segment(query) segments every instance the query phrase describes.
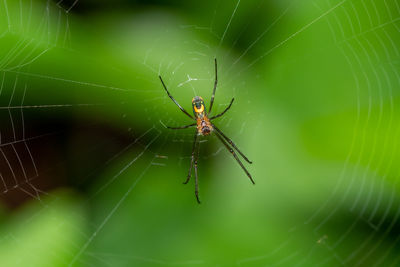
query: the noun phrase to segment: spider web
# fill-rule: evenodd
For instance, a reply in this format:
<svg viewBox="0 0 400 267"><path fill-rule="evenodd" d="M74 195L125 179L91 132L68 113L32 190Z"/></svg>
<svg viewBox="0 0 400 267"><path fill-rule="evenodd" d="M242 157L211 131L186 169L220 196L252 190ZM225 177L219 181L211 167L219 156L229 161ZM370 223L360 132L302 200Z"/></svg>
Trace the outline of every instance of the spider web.
<svg viewBox="0 0 400 267"><path fill-rule="evenodd" d="M400 201L398 196L400 119L398 109L399 75L400 5L396 0L242 1L222 1L182 8L185 12L170 6L121 10L115 7L96 13L79 13L92 4L81 1L63 1L3 0L0 4L0 117L0 189L3 202L2 261L4 265L65 266L112 266L127 265L154 266L263 266L398 265ZM179 126L191 123L164 93L157 76L161 75L174 98L190 112L190 98L201 95L208 105L214 80L213 58L218 58L219 81L213 113L221 112L235 98L233 108L215 123L255 162L249 169L257 182L254 188L221 143L212 138L201 139L199 172L202 206L195 204L193 184L181 186L188 169L194 129L170 131L164 125Z"/></svg>

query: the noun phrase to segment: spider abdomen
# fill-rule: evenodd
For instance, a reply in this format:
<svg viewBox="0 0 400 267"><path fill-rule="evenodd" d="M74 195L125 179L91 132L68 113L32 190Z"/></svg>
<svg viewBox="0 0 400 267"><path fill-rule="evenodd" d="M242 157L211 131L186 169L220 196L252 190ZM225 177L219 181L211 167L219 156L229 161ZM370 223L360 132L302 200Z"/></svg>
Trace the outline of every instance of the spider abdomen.
<svg viewBox="0 0 400 267"><path fill-rule="evenodd" d="M202 117L204 118L197 118L197 132L202 135L208 135L212 132L213 128L211 124L206 116Z"/></svg>

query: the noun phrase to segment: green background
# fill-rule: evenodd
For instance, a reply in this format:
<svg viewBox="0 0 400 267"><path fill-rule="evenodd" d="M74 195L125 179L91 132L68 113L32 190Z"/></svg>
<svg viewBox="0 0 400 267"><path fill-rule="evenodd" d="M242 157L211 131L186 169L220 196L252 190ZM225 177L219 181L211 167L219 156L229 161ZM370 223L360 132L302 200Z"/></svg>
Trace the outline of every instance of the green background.
<svg viewBox="0 0 400 267"><path fill-rule="evenodd" d="M1 123L3 158L0 167L6 185L2 197L3 201L0 252L1 266L362 266L399 264L399 138L400 134L399 97L399 29L400 7L396 1L351 0L345 1L119 1L102 1L54 2L21 0L0 3L0 31ZM174 131L166 129L163 125L179 126L192 123L166 96L157 76L162 75L172 95L190 112L191 98L200 94L208 104L214 80L214 56L218 59L219 81L214 112L221 112L234 96L235 101L231 110L216 123L254 163L246 165L256 182L255 187L215 137L205 138L200 147L199 173L201 205L195 202L193 179L187 186L182 185L188 170L194 129ZM20 169L32 169L31 161L22 156L21 164L9 158L27 152L18 143L31 147L38 172L26 183ZM20 191L26 199L9 206L12 191ZM17 181L15 189L5 159L10 159ZM27 184L34 186L33 196L23 192ZM63 132L57 137L47 135L30 140L26 138L57 132ZM9 151L12 142L17 140L14 152ZM22 109L25 121L19 120Z"/></svg>

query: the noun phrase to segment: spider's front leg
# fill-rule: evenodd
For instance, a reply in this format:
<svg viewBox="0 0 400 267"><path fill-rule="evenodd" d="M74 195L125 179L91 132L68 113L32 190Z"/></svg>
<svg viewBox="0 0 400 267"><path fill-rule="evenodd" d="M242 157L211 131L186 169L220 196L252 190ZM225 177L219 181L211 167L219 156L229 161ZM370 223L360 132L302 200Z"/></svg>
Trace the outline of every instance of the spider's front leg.
<svg viewBox="0 0 400 267"><path fill-rule="evenodd" d="M190 180L193 166L195 157L195 153L197 145L197 139L198 135L197 130L194 136L192 151L191 156L191 162L187 178L183 184L187 184L189 181Z"/></svg>
<svg viewBox="0 0 400 267"><path fill-rule="evenodd" d="M252 164L252 161L249 160L237 147L233 141L229 138L219 129L213 124L212 125L213 127L216 131L217 132L234 148L248 163Z"/></svg>
<svg viewBox="0 0 400 267"><path fill-rule="evenodd" d="M237 162L246 174L252 183L255 184L255 183L251 175L242 163L239 158L236 154L233 148L230 147L228 143L224 140L224 136L223 138L218 131L214 133L217 137L222 143L226 148L233 156ZM245 159L247 159L246 157Z"/></svg>
<svg viewBox="0 0 400 267"><path fill-rule="evenodd" d="M195 191L196 199L199 204L201 203L199 199L198 190L198 177L197 173L198 159L198 144L197 140L198 136L197 130L194 136L194 138L191 156L191 162L187 178L183 183L186 184L188 183L191 177L193 166L194 164L195 174Z"/></svg>

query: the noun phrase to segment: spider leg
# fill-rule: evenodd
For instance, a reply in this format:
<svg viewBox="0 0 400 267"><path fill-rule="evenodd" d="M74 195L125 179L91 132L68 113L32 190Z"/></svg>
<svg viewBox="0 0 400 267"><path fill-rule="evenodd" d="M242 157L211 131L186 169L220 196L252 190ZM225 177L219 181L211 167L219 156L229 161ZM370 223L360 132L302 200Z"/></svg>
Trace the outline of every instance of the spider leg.
<svg viewBox="0 0 400 267"><path fill-rule="evenodd" d="M196 131L194 138L192 150L191 157L191 162L187 178L183 184L187 184L189 181L191 177L192 170L195 158L195 154L197 145L197 137L198 135Z"/></svg>
<svg viewBox="0 0 400 267"><path fill-rule="evenodd" d="M197 148L196 158L194 163L195 171L195 191L196 199L199 205L200 204L201 204L199 197L198 180L198 172L197 174L198 164L197 166L198 160L199 148Z"/></svg>
<svg viewBox="0 0 400 267"><path fill-rule="evenodd" d="M165 84L160 75L159 74L159 78L164 88L168 95L171 99L181 110L183 112L189 117L194 120L194 117L189 114L173 97L169 92Z"/></svg>
<svg viewBox="0 0 400 267"><path fill-rule="evenodd" d="M244 171L249 178L254 185L255 183L252 177L245 167L244 166L238 157L235 152L221 136L218 131L217 131L216 135L219 139L230 152L234 157L238 163Z"/></svg>
<svg viewBox="0 0 400 267"><path fill-rule="evenodd" d="M226 113L231 107L233 103L234 99L233 97L228 107L222 112L221 113L210 118L210 120L212 120L216 118L220 117Z"/></svg>
<svg viewBox="0 0 400 267"><path fill-rule="evenodd" d="M173 129L174 130L181 129L185 129L191 127L196 126L196 123L195 123L188 125L179 127L175 127L165 126L169 129Z"/></svg>
<svg viewBox="0 0 400 267"><path fill-rule="evenodd" d="M221 135L237 152L249 163L252 164L252 161L249 160L237 147L231 139L226 136L223 132L214 125L212 123L213 128L215 129L217 133Z"/></svg>
<svg viewBox="0 0 400 267"><path fill-rule="evenodd" d="M217 86L218 81L217 74L217 60L216 58L214 59L215 63L215 79L213 91L211 98L210 103L209 113L211 113L212 108L215 96L215 94Z"/></svg>

